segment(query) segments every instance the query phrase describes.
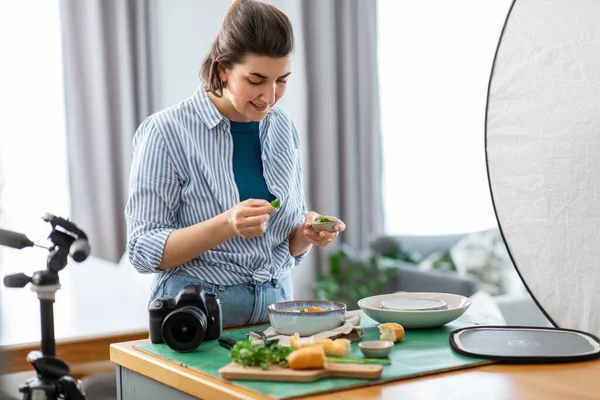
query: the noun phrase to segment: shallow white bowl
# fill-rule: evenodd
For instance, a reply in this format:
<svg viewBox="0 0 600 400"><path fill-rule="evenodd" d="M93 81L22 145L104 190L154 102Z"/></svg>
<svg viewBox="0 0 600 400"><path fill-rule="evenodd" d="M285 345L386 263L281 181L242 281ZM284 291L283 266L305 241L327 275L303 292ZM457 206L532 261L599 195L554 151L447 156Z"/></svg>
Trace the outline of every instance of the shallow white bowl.
<svg viewBox="0 0 600 400"><path fill-rule="evenodd" d="M397 323L408 329L430 328L442 326L460 317L468 309L471 304L471 300L463 296L452 294L429 292L405 292L367 297L359 300L358 305L366 315L380 323L393 322ZM397 310L381 308L382 301L391 301L408 298L427 298L445 301L447 309L433 310Z"/></svg>
<svg viewBox="0 0 600 400"><path fill-rule="evenodd" d="M339 327L344 323L346 310L346 305L338 302L319 300L294 301L282 302L271 304L268 308L269 320L272 327L279 333L285 335L292 335L297 332L300 336L310 336L325 331ZM321 312L297 312L297 310L310 307L320 307L326 311Z"/></svg>
<svg viewBox="0 0 600 400"><path fill-rule="evenodd" d="M393 300L386 300L381 302L381 308L389 309L393 310L414 311L435 310L446 309L447 305L446 302L438 299L425 298L411 298L406 297L402 298L398 298Z"/></svg>

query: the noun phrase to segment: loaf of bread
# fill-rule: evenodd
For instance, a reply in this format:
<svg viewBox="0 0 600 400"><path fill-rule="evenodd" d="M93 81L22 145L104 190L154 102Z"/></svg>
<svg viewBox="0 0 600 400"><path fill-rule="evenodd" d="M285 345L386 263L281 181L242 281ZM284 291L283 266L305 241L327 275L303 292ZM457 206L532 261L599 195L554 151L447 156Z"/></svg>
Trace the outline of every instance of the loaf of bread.
<svg viewBox="0 0 600 400"><path fill-rule="evenodd" d="M394 342L398 342L404 337L405 333L404 328L400 324L394 323L385 323L378 326L380 333L380 340L384 340Z"/></svg>
<svg viewBox="0 0 600 400"><path fill-rule="evenodd" d="M313 345L315 346L306 347L295 350L288 355L287 359L289 367L294 370L313 369L320 369L325 367L326 359L323 347L319 345Z"/></svg>
<svg viewBox="0 0 600 400"><path fill-rule="evenodd" d="M298 333L296 333L290 337L290 346L294 349L299 349L317 345L323 347L326 356L339 357L348 357L351 351L351 342L346 339L337 339L333 340L328 338L315 341L313 337L301 338Z"/></svg>
<svg viewBox="0 0 600 400"><path fill-rule="evenodd" d="M351 342L346 339L337 339L333 340L329 339L323 339L315 342L315 345L321 345L325 352L326 356L337 357L348 357L351 351Z"/></svg>

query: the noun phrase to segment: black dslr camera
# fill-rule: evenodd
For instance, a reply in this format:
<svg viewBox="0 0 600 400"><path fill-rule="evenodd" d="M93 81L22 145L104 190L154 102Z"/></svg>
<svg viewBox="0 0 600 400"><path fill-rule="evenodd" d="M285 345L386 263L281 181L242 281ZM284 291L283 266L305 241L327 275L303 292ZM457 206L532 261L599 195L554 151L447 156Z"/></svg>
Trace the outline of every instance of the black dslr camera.
<svg viewBox="0 0 600 400"><path fill-rule="evenodd" d="M149 307L149 332L151 342L157 344L164 342L172 349L178 352L190 352L195 350L203 340L213 340L220 337L222 330L222 313L220 302L214 293L204 291L197 285L186 285L175 298L171 297L154 300Z"/></svg>

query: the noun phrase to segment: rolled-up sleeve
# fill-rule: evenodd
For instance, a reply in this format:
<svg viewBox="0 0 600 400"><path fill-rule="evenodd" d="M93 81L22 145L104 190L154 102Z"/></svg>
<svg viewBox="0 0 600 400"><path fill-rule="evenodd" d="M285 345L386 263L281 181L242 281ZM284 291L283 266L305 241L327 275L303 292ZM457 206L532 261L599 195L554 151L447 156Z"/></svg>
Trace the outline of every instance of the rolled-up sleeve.
<svg viewBox="0 0 600 400"><path fill-rule="evenodd" d="M130 262L141 273L159 272L158 268L162 261L164 247L170 233L174 230L180 203L181 183L174 167L164 138L156 126L151 116L140 125L135 135L133 143L133 155L129 183L129 195L125 211L127 226L128 249Z"/></svg>
<svg viewBox="0 0 600 400"><path fill-rule="evenodd" d="M303 180L302 158L300 152L298 152L298 159L296 164L297 166L295 173L295 182L296 192L299 198L300 207L298 209L296 217L297 221L296 226L299 224L304 224L308 212L306 204L305 194ZM288 115L288 121L291 127L293 133L293 137L297 148L300 148L300 144L299 135L296 126ZM306 258L312 246L303 253L297 256L294 256L295 262L295 266L298 266Z"/></svg>
<svg viewBox="0 0 600 400"><path fill-rule="evenodd" d="M312 246L311 246L303 253L297 256L294 256L295 262L295 266L297 266L301 264L308 254L309 253ZM299 220L298 224L304 224L305 219L307 213L305 208L303 214L301 214Z"/></svg>

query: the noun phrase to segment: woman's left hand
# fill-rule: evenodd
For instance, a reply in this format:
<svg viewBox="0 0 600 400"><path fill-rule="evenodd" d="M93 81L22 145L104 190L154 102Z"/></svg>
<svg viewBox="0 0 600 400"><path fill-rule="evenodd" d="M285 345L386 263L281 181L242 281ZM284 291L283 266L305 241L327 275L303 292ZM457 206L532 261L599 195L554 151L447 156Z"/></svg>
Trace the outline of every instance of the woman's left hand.
<svg viewBox="0 0 600 400"><path fill-rule="evenodd" d="M303 229L304 236L314 245L320 247L325 247L331 243L338 235L338 234L346 229L346 226L344 222L340 220L333 228L335 232L319 232L315 231L312 227L312 223L318 219L320 215L314 211L310 211L307 215L305 221Z"/></svg>

